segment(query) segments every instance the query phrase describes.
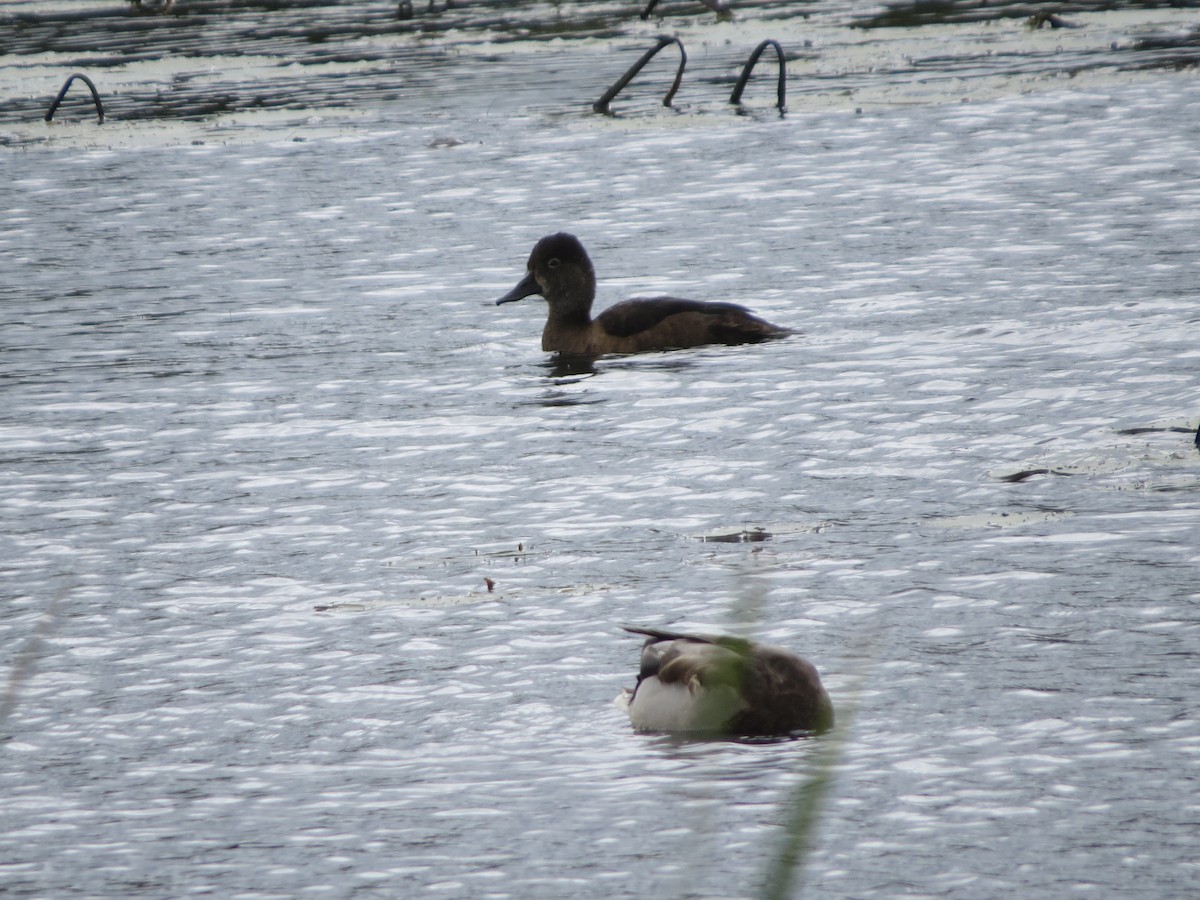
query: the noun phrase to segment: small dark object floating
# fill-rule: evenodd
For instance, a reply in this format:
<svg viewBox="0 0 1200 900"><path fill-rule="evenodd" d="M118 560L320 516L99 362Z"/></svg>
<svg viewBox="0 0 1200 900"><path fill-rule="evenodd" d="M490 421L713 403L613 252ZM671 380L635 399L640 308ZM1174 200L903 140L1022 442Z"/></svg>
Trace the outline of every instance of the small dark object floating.
<svg viewBox="0 0 1200 900"><path fill-rule="evenodd" d="M1083 26L1064 19L1056 14L1047 12L1039 12L1028 19L1026 24L1032 29L1039 30L1048 25L1053 29L1068 28L1078 28Z"/></svg>
<svg viewBox="0 0 1200 900"><path fill-rule="evenodd" d="M1150 433L1181 433L1190 434L1194 432L1192 428L1180 426L1138 426L1119 430L1117 433L1121 435L1138 435Z"/></svg>
<svg viewBox="0 0 1200 900"><path fill-rule="evenodd" d="M775 535L761 528L750 530L744 529L740 531L715 534L702 535L700 539L704 542L739 543L760 542L769 540Z"/></svg>
<svg viewBox="0 0 1200 900"><path fill-rule="evenodd" d="M999 480L1007 482L1016 483L1022 482L1033 476L1049 474L1054 475L1069 476L1073 473L1056 470L1049 468L1037 468L1035 469L1024 470L1007 475L1000 476Z"/></svg>
<svg viewBox="0 0 1200 900"><path fill-rule="evenodd" d="M701 0L699 1L715 12L720 16L730 16L730 11L728 5L724 0ZM650 1L639 17L643 20L647 20L655 7L660 0L650 0Z"/></svg>
<svg viewBox="0 0 1200 900"><path fill-rule="evenodd" d="M129 0L138 13L151 13L149 14L170 12L174 5L174 0L145 0L145 5L143 5L144 0Z"/></svg>

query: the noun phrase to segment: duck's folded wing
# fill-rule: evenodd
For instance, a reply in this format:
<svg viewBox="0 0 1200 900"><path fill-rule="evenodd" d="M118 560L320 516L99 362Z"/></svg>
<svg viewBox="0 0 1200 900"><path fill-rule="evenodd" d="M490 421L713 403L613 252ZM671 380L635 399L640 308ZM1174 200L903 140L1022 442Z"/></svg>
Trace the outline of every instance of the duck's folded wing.
<svg viewBox="0 0 1200 900"><path fill-rule="evenodd" d="M708 302L679 298L663 297L628 300L618 303L599 314L595 320L608 335L624 338L649 331L670 317L690 313L715 316L728 315L750 316L749 311L743 307L733 303Z"/></svg>
<svg viewBox="0 0 1200 900"><path fill-rule="evenodd" d="M743 733L777 734L793 730L824 731L833 726L833 708L816 669L811 663L788 652L760 646L744 679L742 688L745 704L739 719L731 725Z"/></svg>

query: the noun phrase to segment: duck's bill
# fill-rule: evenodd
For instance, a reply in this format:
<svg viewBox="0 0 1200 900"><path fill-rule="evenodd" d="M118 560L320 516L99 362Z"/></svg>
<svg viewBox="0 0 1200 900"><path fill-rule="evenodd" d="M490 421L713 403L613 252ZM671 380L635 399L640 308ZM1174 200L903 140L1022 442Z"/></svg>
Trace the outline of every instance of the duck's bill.
<svg viewBox="0 0 1200 900"><path fill-rule="evenodd" d="M496 301L496 306L505 303L518 301L527 297L541 294L541 288L531 271L530 273L509 292Z"/></svg>

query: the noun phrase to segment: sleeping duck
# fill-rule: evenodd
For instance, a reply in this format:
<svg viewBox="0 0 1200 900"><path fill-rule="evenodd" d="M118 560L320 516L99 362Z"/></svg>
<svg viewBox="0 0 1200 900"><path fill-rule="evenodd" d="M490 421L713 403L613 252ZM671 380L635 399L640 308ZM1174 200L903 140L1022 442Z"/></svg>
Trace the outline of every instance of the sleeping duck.
<svg viewBox="0 0 1200 900"><path fill-rule="evenodd" d="M833 726L833 706L814 665L787 650L739 638L678 633L657 629L625 626L627 632L648 636L643 646L637 684L628 697L628 713L635 730L649 732L700 733L740 736L777 736L799 731L824 732Z"/></svg>
<svg viewBox="0 0 1200 900"><path fill-rule="evenodd" d="M746 308L732 303L708 302L667 297L633 299L619 302L592 319L591 310L597 288L593 266L581 242L573 235L561 232L543 237L534 247L528 261L526 276L508 293L496 301L497 305L540 294L548 302L548 318L542 334L542 350L593 356L686 348L709 344L740 344L758 342L791 334L790 330L776 326L751 314Z"/></svg>

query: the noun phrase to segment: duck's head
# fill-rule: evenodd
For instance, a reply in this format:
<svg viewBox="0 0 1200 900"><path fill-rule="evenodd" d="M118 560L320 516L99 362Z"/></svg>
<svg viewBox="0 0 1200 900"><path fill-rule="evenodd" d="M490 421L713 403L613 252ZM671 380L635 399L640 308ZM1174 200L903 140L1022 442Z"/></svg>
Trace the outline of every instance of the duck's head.
<svg viewBox="0 0 1200 900"><path fill-rule="evenodd" d="M572 234L561 232L541 238L534 247L528 260L526 275L512 290L496 301L497 305L517 301L532 295L540 295L553 305L566 305L589 310L595 293L595 274L590 258L580 241Z"/></svg>

